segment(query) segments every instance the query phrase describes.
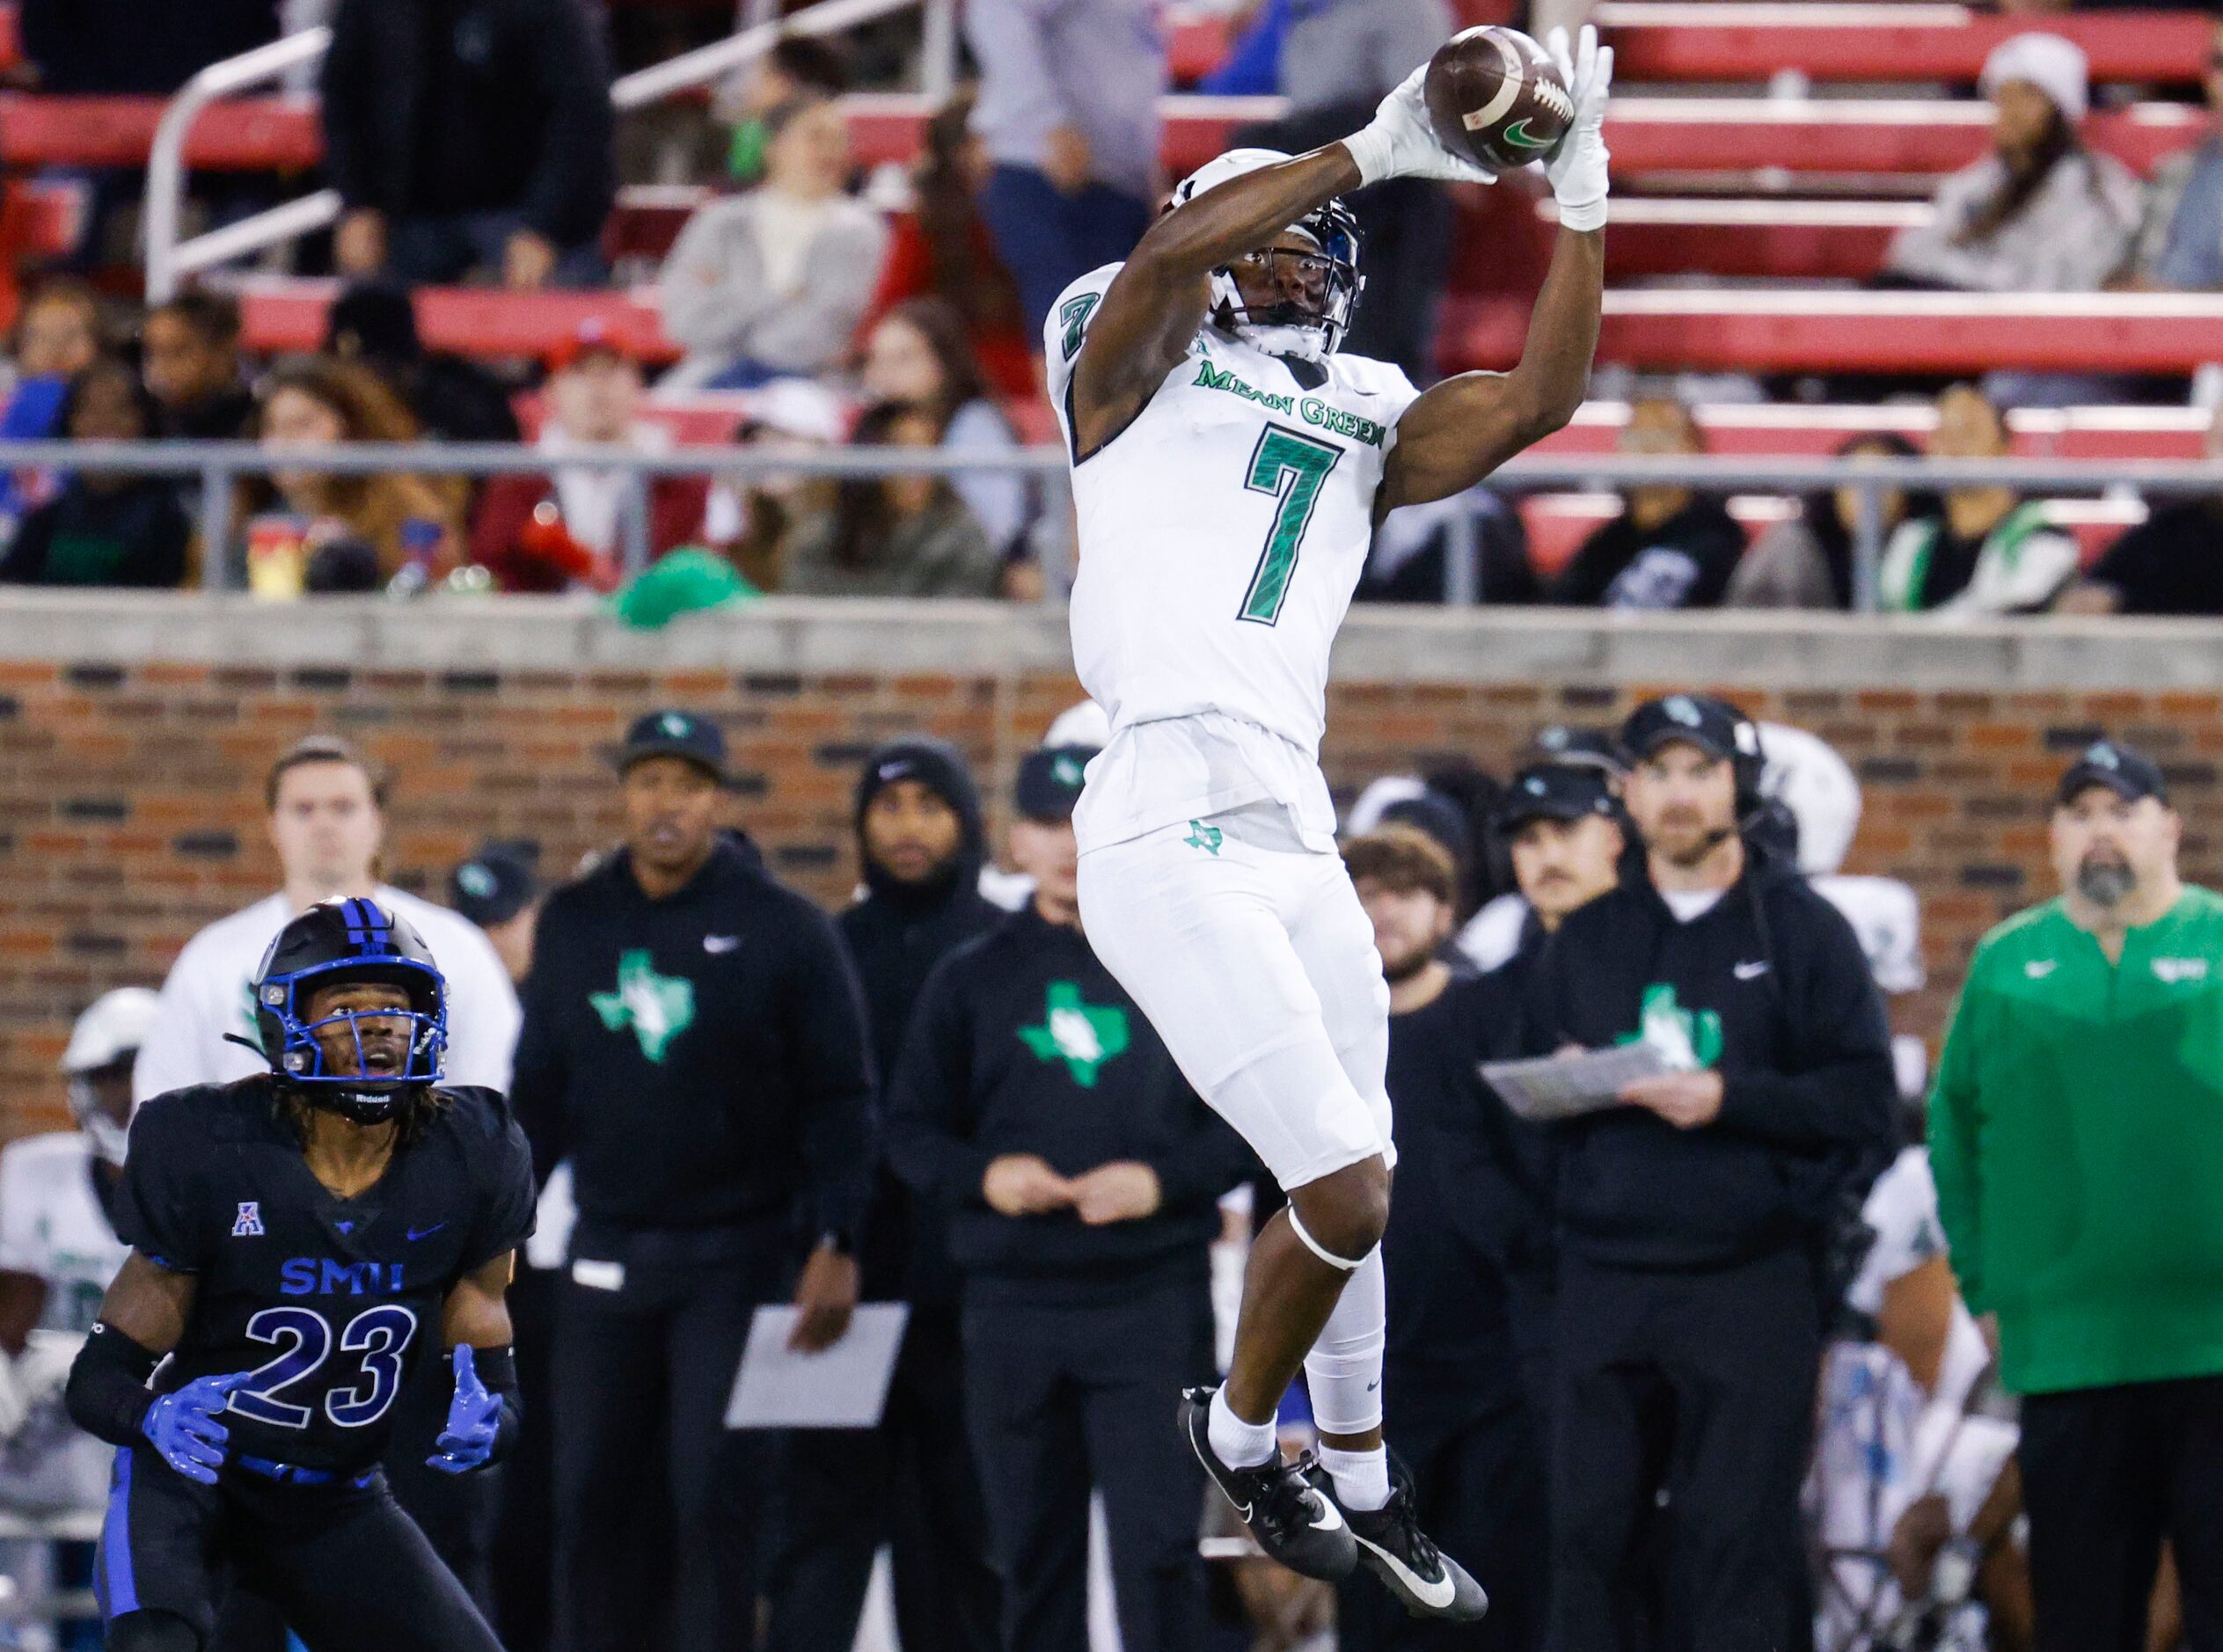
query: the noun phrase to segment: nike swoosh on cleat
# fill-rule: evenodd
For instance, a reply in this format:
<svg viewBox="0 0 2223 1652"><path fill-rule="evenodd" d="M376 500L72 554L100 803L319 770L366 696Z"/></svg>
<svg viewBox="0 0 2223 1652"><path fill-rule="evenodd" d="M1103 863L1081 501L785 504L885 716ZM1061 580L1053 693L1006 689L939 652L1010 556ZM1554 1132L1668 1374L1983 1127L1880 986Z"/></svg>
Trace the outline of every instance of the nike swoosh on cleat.
<svg viewBox="0 0 2223 1652"><path fill-rule="evenodd" d="M1342 1528L1345 1524L1334 1502L1327 1497L1315 1494L1314 1500L1320 1506L1326 1517L1315 1519L1310 1523L1313 1529L1321 1531L1334 1531Z"/></svg>
<svg viewBox="0 0 2223 1652"><path fill-rule="evenodd" d="M1441 1610L1451 1605L1456 1596L1456 1583L1447 1573L1432 1583L1423 1581L1391 1552L1354 1532L1356 1542L1384 1561L1414 1597L1430 1609Z"/></svg>

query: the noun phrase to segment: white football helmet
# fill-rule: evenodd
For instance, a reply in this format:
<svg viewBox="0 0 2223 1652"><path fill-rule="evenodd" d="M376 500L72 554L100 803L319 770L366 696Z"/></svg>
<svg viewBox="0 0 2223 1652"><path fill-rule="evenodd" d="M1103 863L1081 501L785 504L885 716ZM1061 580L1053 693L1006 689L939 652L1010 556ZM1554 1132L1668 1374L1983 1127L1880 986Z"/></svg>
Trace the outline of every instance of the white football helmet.
<svg viewBox="0 0 2223 1652"><path fill-rule="evenodd" d="M1213 325L1269 353L1319 362L1334 354L1348 332L1350 318L1364 282L1359 268L1360 238L1356 217L1339 198L1323 204L1291 226L1313 239L1319 253L1267 255L1316 257L1324 261L1321 304L1317 313L1292 302L1280 303L1253 315L1231 270L1225 267L1212 272L1210 318ZM1197 169L1174 188L1166 209L1175 209L1227 180L1293 158L1283 151L1247 147L1227 151Z"/></svg>

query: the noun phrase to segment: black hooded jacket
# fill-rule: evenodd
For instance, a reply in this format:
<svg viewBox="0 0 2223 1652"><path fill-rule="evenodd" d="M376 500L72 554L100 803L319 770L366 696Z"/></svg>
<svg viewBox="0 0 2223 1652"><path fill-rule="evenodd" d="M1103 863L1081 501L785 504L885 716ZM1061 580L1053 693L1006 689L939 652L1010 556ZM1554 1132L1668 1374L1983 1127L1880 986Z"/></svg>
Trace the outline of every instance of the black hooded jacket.
<svg viewBox="0 0 2223 1652"><path fill-rule="evenodd" d="M1684 1131L1634 1106L1610 1108L1554 1128L1554 1202L1560 1244L1594 1261L1624 1267L1683 1269L1725 1266L1823 1241L1848 1186L1881 1167L1891 1149L1895 1085L1884 1010L1857 939L1841 914L1789 866L1748 843L1746 873L1702 916L1679 922L1647 877L1634 879L1574 911L1537 954L1524 986L1522 1042L1525 1054L1547 1055L1571 1042L1591 1049L1634 1041L1649 1016L1678 1021L1701 1059L1724 1077L1723 1108L1712 1124Z"/></svg>
<svg viewBox="0 0 2223 1652"><path fill-rule="evenodd" d="M884 1086L894 1069L913 1010L930 973L946 954L992 926L1004 914L977 892L988 847L980 798L962 756L941 742L918 736L889 742L871 754L858 783L852 816L867 893L836 919L864 987L876 1071ZM918 1204L883 1159L879 1167L859 1256L867 1297L898 1297L913 1303L954 1300L959 1279L948 1257L943 1212ZM937 876L921 884L904 883L874 864L863 849L863 819L872 798L885 786L904 778L918 780L944 800L959 817L962 833L958 852Z"/></svg>

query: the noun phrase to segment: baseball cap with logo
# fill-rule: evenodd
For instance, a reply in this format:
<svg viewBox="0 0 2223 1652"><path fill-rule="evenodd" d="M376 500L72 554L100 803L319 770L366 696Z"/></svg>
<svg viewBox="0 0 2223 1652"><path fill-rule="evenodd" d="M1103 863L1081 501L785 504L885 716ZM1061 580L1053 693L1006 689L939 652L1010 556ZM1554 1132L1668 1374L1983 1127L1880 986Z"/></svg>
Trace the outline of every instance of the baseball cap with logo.
<svg viewBox="0 0 2223 1652"><path fill-rule="evenodd" d="M1739 710L1723 701L1705 696L1673 694L1637 705L1622 726L1620 742L1634 761L1648 757L1664 745L1674 742L1686 742L1716 758L1732 761L1758 759L1760 754L1756 727Z"/></svg>
<svg viewBox="0 0 2223 1652"><path fill-rule="evenodd" d="M2150 796L2167 807L2169 801L2166 778L2161 768L2150 758L2129 746L2103 737L2085 749L2062 776L2057 793L2057 802L2065 808L2089 786L2104 786L2126 801L2133 802Z"/></svg>
<svg viewBox="0 0 2223 1652"><path fill-rule="evenodd" d="M1086 746L1068 745L1039 748L1025 755L1019 766L1014 800L1019 813L1027 819L1048 823L1069 822L1084 787L1086 765L1096 754L1096 749Z"/></svg>
<svg viewBox="0 0 2223 1652"><path fill-rule="evenodd" d="M1531 743L1533 754L1530 764L1585 766L1618 777L1626 771L1626 755L1612 733L1602 728L1553 723L1538 730Z"/></svg>
<svg viewBox="0 0 2223 1652"><path fill-rule="evenodd" d="M1590 815L1612 816L1616 807L1607 772L1594 765L1556 762L1530 765L1517 772L1497 799L1493 822L1502 832L1515 833L1533 819L1545 818L1571 822Z"/></svg>
<svg viewBox="0 0 2223 1652"><path fill-rule="evenodd" d="M449 881L450 904L470 921L481 927L504 923L525 908L538 890L531 859L516 846L505 843L488 843L452 871Z"/></svg>
<svg viewBox="0 0 2223 1652"><path fill-rule="evenodd" d="M621 776L638 762L652 757L672 757L689 761L708 771L722 784L726 779L727 748L722 732L713 722L688 712L669 709L648 713L631 725L615 761Z"/></svg>

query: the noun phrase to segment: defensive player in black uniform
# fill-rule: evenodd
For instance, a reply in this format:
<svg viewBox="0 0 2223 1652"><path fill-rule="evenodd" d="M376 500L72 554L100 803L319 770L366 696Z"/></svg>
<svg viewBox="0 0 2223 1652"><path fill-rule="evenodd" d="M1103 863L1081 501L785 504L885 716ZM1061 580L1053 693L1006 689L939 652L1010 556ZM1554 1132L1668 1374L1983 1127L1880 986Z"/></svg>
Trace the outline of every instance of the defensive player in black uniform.
<svg viewBox="0 0 2223 1652"><path fill-rule="evenodd" d="M274 1603L312 1652L500 1652L472 1601L389 1494L377 1466L392 1429L392 1404L413 1363L450 1348L456 1394L432 1466L460 1474L500 1459L520 1425L505 1293L515 1249L531 1231L534 1190L526 1144L495 1092L438 1087L446 1030L444 981L408 924L368 899L317 905L286 925L267 953L253 988L268 1075L152 1098L134 1119L116 1222L132 1249L69 1380L68 1406L78 1425L120 1448L95 1577L112 1652L199 1652L210 1640L221 1601L234 1583Z"/></svg>

